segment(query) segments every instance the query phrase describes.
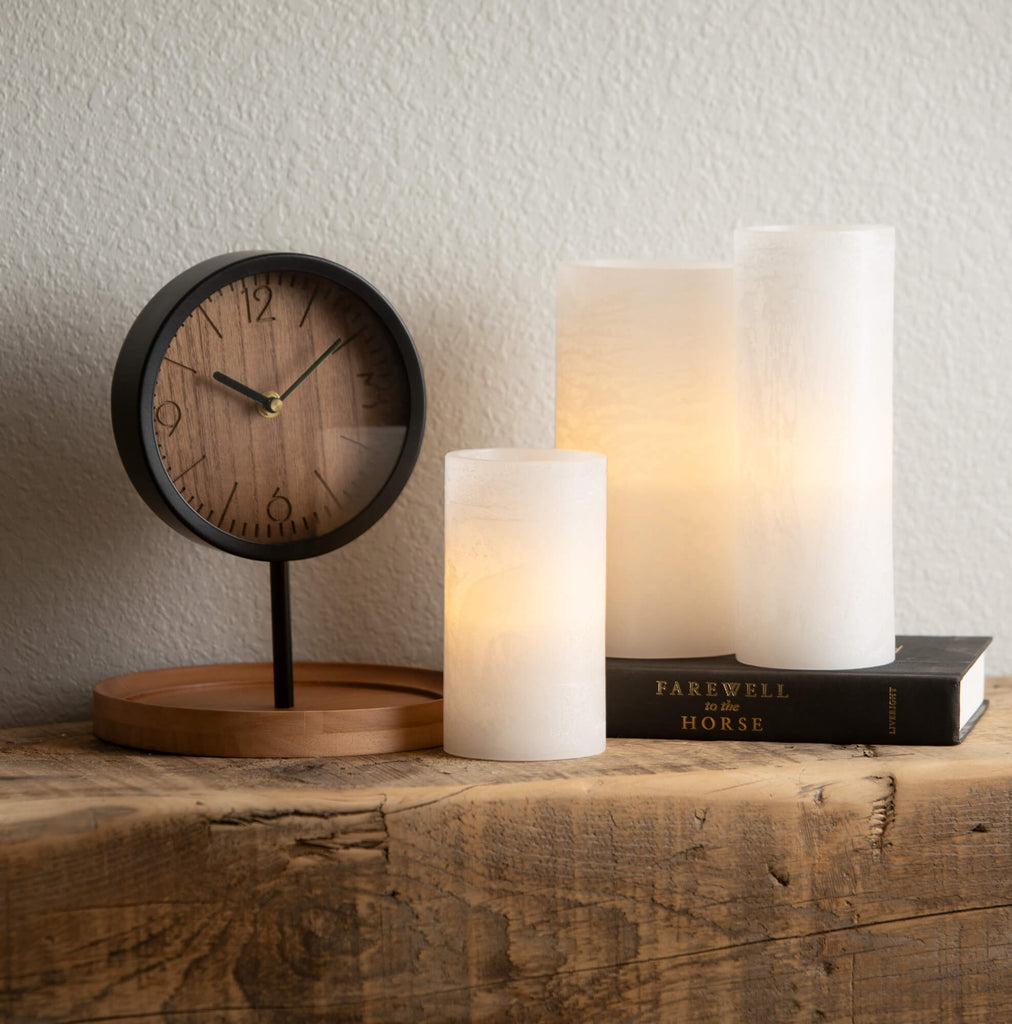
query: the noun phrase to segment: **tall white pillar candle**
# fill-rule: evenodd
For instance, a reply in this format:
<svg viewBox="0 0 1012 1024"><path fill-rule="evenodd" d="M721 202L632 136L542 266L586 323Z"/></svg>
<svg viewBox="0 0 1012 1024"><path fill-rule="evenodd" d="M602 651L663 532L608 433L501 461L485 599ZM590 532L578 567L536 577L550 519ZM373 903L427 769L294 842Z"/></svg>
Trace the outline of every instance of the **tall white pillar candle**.
<svg viewBox="0 0 1012 1024"><path fill-rule="evenodd" d="M629 658L671 658L727 654L733 651L734 611L734 325L733 272L731 266L661 262L594 262L561 265L558 282L556 445L601 451L608 456L608 534L607 655Z"/></svg>
<svg viewBox="0 0 1012 1024"><path fill-rule="evenodd" d="M889 663L895 657L892 543L892 360L894 232L887 226L744 228L735 232L737 363L741 485L737 537L737 658L744 663L788 669L848 669Z"/></svg>
<svg viewBox="0 0 1012 1024"><path fill-rule="evenodd" d="M450 452L445 461L444 750L465 757L502 760L544 760L580 757L599 753L605 749L605 606L606 458L601 454L578 451L511 449Z"/></svg>

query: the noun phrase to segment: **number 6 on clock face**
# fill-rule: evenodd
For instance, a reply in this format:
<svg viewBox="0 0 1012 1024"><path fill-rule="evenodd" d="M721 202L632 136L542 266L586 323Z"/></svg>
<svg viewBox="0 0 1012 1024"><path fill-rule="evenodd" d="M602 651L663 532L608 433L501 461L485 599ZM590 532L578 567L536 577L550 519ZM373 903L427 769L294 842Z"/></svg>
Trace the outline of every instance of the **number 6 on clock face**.
<svg viewBox="0 0 1012 1024"><path fill-rule="evenodd" d="M424 429L424 383L417 353L398 315L379 293L351 271L315 257L272 253L226 255L196 266L171 282L144 308L125 340L114 375L112 402L114 435L129 477L150 506L169 524L235 555L284 562L320 554L350 541L372 525L392 504L414 468Z"/></svg>

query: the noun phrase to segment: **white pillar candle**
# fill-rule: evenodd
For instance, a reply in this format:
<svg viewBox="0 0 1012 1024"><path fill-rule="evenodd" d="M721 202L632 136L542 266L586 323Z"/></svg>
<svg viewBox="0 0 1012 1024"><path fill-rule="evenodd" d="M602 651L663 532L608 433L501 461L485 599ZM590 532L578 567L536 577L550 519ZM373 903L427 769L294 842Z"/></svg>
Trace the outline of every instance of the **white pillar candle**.
<svg viewBox="0 0 1012 1024"><path fill-rule="evenodd" d="M594 755L605 749L605 604L606 460L602 454L577 451L509 449L450 452L445 461L444 750L463 757L503 760L547 760Z"/></svg>
<svg viewBox="0 0 1012 1024"><path fill-rule="evenodd" d="M880 226L744 228L735 232L737 363L741 485L737 551L737 658L744 663L787 669L848 669L889 663L895 655L892 544L892 358L894 231Z"/></svg>
<svg viewBox="0 0 1012 1024"><path fill-rule="evenodd" d="M607 654L616 658L671 658L728 654L734 650L734 534L733 501L735 492L733 272L731 266L661 262L592 262L563 265L559 268L556 400L556 445L600 451L608 456L608 519Z"/></svg>

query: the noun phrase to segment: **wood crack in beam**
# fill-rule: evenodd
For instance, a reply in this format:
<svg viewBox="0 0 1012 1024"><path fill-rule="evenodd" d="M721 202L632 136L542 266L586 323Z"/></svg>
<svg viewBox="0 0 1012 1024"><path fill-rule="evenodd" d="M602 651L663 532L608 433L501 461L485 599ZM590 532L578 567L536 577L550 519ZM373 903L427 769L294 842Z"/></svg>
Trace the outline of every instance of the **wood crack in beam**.
<svg viewBox="0 0 1012 1024"><path fill-rule="evenodd" d="M1012 909L1012 903L998 903L969 908L959 908L839 926L805 932L783 934L687 951L667 956L637 958L609 965L603 964L574 969L570 971L562 970L554 973L577 975L584 972L627 965L665 963L702 958L718 954L777 943L811 940L827 936L864 931L916 922L920 923L933 919L946 919L978 913ZM537 980L537 976L530 976L525 980Z"/></svg>

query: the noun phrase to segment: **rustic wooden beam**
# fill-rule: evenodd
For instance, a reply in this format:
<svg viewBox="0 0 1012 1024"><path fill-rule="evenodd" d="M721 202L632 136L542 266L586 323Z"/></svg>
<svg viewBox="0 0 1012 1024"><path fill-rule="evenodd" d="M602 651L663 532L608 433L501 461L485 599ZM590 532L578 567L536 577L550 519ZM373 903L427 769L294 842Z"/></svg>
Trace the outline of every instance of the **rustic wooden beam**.
<svg viewBox="0 0 1012 1024"><path fill-rule="evenodd" d="M605 755L571 763L500 764L456 760L438 750L345 758L261 761L175 757L120 749L94 740L86 723L0 732L0 880L2 895L0 1020L20 1022L234 1022L433 1021L852 1021L867 1024L1005 1021L1012 996L1012 678L990 682L991 709L962 746L947 748L612 740Z"/></svg>

